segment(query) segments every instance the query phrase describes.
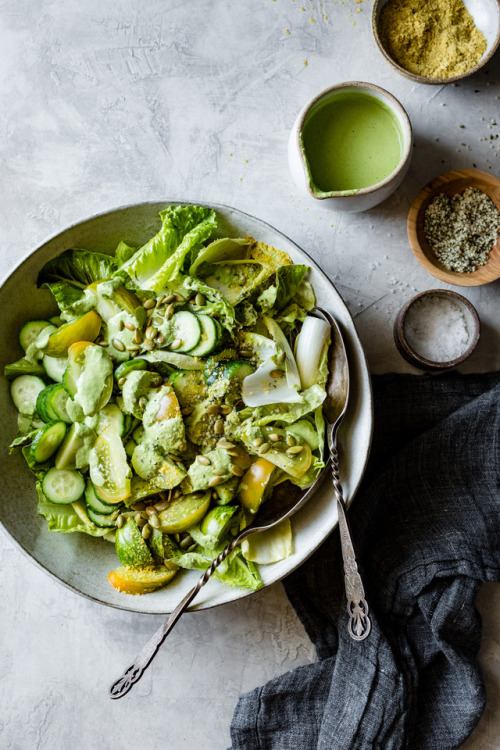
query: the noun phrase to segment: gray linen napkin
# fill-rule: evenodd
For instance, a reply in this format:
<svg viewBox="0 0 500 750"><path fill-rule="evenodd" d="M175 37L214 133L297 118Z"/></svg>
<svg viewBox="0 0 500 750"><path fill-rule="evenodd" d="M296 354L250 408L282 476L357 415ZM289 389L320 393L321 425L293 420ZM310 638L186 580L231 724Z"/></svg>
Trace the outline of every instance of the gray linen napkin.
<svg viewBox="0 0 500 750"><path fill-rule="evenodd" d="M500 373L467 376L451 373L438 376L387 375L374 377L375 427L373 447L367 475L349 513L372 619L372 633L364 642L353 642L347 634L342 564L337 530L303 566L284 581L286 592L316 648L318 662L296 669L240 697L231 726L232 750L451 750L460 746L475 726L486 704L483 682L477 659L482 623L473 603L482 582L500 580Z"/></svg>

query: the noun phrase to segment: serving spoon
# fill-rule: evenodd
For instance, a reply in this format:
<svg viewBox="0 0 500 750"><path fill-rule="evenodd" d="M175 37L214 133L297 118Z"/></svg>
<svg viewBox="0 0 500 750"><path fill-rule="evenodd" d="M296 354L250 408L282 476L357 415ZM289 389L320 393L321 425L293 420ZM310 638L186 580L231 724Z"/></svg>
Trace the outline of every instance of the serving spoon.
<svg viewBox="0 0 500 750"><path fill-rule="evenodd" d="M340 481L337 442L337 431L346 410L349 392L349 376L346 350L337 324L330 314L321 308L315 308L315 313L333 327L333 340L330 346L328 358L329 377L326 388L327 394L324 404L324 412L327 423L327 437L330 457L312 486L305 491L288 481L278 485L273 492L272 501L265 503L255 519L232 540L203 573L194 587L190 590L148 642L133 662L109 688L109 698L116 699L123 697L139 681L166 638L182 615L221 563L243 540L256 533L270 529L297 512L313 495L324 478L331 463L334 487L337 501L345 576L346 593L348 598L349 634L356 640L363 640L369 633L371 627L362 583L357 568L354 550L349 531Z"/></svg>

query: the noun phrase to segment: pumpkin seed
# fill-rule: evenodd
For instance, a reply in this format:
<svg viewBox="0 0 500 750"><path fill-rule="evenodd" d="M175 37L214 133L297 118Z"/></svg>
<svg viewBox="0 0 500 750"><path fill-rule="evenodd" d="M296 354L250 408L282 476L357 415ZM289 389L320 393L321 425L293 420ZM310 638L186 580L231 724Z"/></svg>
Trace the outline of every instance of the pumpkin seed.
<svg viewBox="0 0 500 750"><path fill-rule="evenodd" d="M223 449L230 449L235 447L236 446L232 443L224 439L218 441L217 446Z"/></svg>
<svg viewBox="0 0 500 750"><path fill-rule="evenodd" d="M136 344L140 344L142 341L142 337L140 332L137 328L134 335L133 342Z"/></svg>
<svg viewBox="0 0 500 750"><path fill-rule="evenodd" d="M158 332L156 328L153 326L149 326L146 330L145 335L147 339L154 339Z"/></svg>
<svg viewBox="0 0 500 750"><path fill-rule="evenodd" d="M296 445L289 448L288 448L286 452L291 455L297 454L303 451L304 450L304 446L300 445Z"/></svg>
<svg viewBox="0 0 500 750"><path fill-rule="evenodd" d="M146 310L146 317L149 319L154 315L155 311L155 309L153 308Z"/></svg>
<svg viewBox="0 0 500 750"><path fill-rule="evenodd" d="M248 358L252 357L253 352L250 350L240 350L240 356L244 358Z"/></svg>
<svg viewBox="0 0 500 750"><path fill-rule="evenodd" d="M270 372L270 376L273 378L277 378L281 377L282 373L282 370L278 369L275 369Z"/></svg>
<svg viewBox="0 0 500 750"><path fill-rule="evenodd" d="M140 513L136 513L135 517L134 515L134 520L139 527L141 527L145 525L146 521L142 516L142 514Z"/></svg>
<svg viewBox="0 0 500 750"><path fill-rule="evenodd" d="M161 302L168 303L166 304L171 303L176 299L176 295L174 294L169 294L169 295L164 297Z"/></svg>
<svg viewBox="0 0 500 750"><path fill-rule="evenodd" d="M131 331L135 331L136 330L136 326L132 323L130 321L126 321L124 322L124 326L127 330Z"/></svg>
<svg viewBox="0 0 500 750"><path fill-rule="evenodd" d="M198 462L203 465L207 466L211 464L211 463L210 459L205 456L199 455L197 457Z"/></svg>
<svg viewBox="0 0 500 750"><path fill-rule="evenodd" d="M218 494L216 490L212 490L212 498L214 499L218 499Z"/></svg>
<svg viewBox="0 0 500 750"><path fill-rule="evenodd" d="M204 295L200 293L197 293L195 299L195 304L200 307L205 306L206 301Z"/></svg>
<svg viewBox="0 0 500 750"><path fill-rule="evenodd" d="M151 527L147 522L143 527L141 532L142 536L145 540L149 538L151 534Z"/></svg>
<svg viewBox="0 0 500 750"><path fill-rule="evenodd" d="M183 538L180 543L180 547L184 549L192 545L193 541L191 536L189 534Z"/></svg>
<svg viewBox="0 0 500 750"><path fill-rule="evenodd" d="M111 342L114 348L121 352L125 351L125 346L122 341L116 338L113 338Z"/></svg>
<svg viewBox="0 0 500 750"><path fill-rule="evenodd" d="M221 414L226 415L232 412L232 407L228 405L222 405L220 408L220 410Z"/></svg>
<svg viewBox="0 0 500 750"><path fill-rule="evenodd" d="M157 346L162 347L165 342L165 336L164 338L163 334L159 334L155 339Z"/></svg>
<svg viewBox="0 0 500 750"><path fill-rule="evenodd" d="M139 501L131 506L131 509L134 511L141 511L145 509L145 503L141 501Z"/></svg>
<svg viewBox="0 0 500 750"><path fill-rule="evenodd" d="M184 416L188 416L193 412L193 408L191 407L185 407L181 409L181 414Z"/></svg>
<svg viewBox="0 0 500 750"><path fill-rule="evenodd" d="M153 528L158 529L160 526L160 521L157 515L155 514L156 515L152 515L149 519L149 523Z"/></svg>
<svg viewBox="0 0 500 750"><path fill-rule="evenodd" d="M220 484L225 480L222 476L215 476L209 481L208 486L211 488L216 486Z"/></svg>
<svg viewBox="0 0 500 750"><path fill-rule="evenodd" d="M121 318L119 321L119 331L123 331L124 327L124 322Z"/></svg>
<svg viewBox="0 0 500 750"><path fill-rule="evenodd" d="M260 437L258 438L257 438L253 441L253 445L258 448L264 443L264 439Z"/></svg>
<svg viewBox="0 0 500 750"><path fill-rule="evenodd" d="M290 434L288 434L286 438L286 442L288 446L292 447L296 445L296 441L294 437Z"/></svg>
<svg viewBox="0 0 500 750"><path fill-rule="evenodd" d="M168 500L165 500L155 504L154 508L155 508L157 512L161 512L167 508L169 504Z"/></svg>
<svg viewBox="0 0 500 750"><path fill-rule="evenodd" d="M156 514L156 510L155 506L148 506L147 508L146 506L145 512L149 515L154 515Z"/></svg>
<svg viewBox="0 0 500 750"><path fill-rule="evenodd" d="M220 419L215 422L214 429L215 434L219 435L223 434L224 430L224 424L223 420Z"/></svg>
<svg viewBox="0 0 500 750"><path fill-rule="evenodd" d="M121 528L123 526L124 520L123 516L121 515L120 515L116 518L115 523L115 524L117 528Z"/></svg>
<svg viewBox="0 0 500 750"><path fill-rule="evenodd" d="M136 352L140 351L140 346L136 344L133 344L126 347L127 350L132 352Z"/></svg>
<svg viewBox="0 0 500 750"><path fill-rule="evenodd" d="M226 452L229 456L234 457L240 457L240 454L236 451L232 450L228 449L230 450L226 450Z"/></svg>
<svg viewBox="0 0 500 750"><path fill-rule="evenodd" d="M146 408L148 401L148 400L145 396L141 396L138 403L140 408L143 410Z"/></svg>
<svg viewBox="0 0 500 750"><path fill-rule="evenodd" d="M109 345L108 341L104 340L102 340L98 342L98 345L102 347L107 347Z"/></svg>
<svg viewBox="0 0 500 750"><path fill-rule="evenodd" d="M207 413L210 414L219 414L220 410L220 408L219 406L214 404L214 405L209 406L206 410Z"/></svg>
<svg viewBox="0 0 500 750"><path fill-rule="evenodd" d="M148 339L143 342L143 346L147 351L151 351L154 347L154 343L152 340Z"/></svg>
<svg viewBox="0 0 500 750"><path fill-rule="evenodd" d="M233 464L232 466L231 464L230 470L233 475L237 477L242 477L244 473L244 470L240 467Z"/></svg>
<svg viewBox="0 0 500 750"><path fill-rule="evenodd" d="M286 356L285 352L280 352L277 356L276 358L276 362L278 365L282 365L284 362L286 358Z"/></svg>
<svg viewBox="0 0 500 750"><path fill-rule="evenodd" d="M188 546L187 551L188 553L194 551L196 549L197 545L196 542L189 547Z"/></svg>
<svg viewBox="0 0 500 750"><path fill-rule="evenodd" d="M170 345L170 349L175 350L179 348L182 344L183 343L181 339L180 338L176 338Z"/></svg>
<svg viewBox="0 0 500 750"><path fill-rule="evenodd" d="M258 452L259 452L260 455L264 454L268 452L271 446L270 443L266 442L264 442L260 447Z"/></svg>
<svg viewBox="0 0 500 750"><path fill-rule="evenodd" d="M281 439L279 435L275 433L271 433L269 436L269 439L273 442L277 442Z"/></svg>
<svg viewBox="0 0 500 750"><path fill-rule="evenodd" d="M179 534L175 534L175 538L174 536L176 542L179 543L180 543L180 536Z"/></svg>
<svg viewBox="0 0 500 750"><path fill-rule="evenodd" d="M168 320L172 317L175 311L175 308L173 304L169 304L165 312L165 318Z"/></svg>
<svg viewBox="0 0 500 750"><path fill-rule="evenodd" d="M171 491L160 491L158 494L162 501L167 501L167 503L170 499L170 497Z"/></svg>
<svg viewBox="0 0 500 750"><path fill-rule="evenodd" d="M153 298L148 298L143 304L144 309L147 310L154 308L156 304L156 300Z"/></svg>
<svg viewBox="0 0 500 750"><path fill-rule="evenodd" d="M123 377L118 380L118 386L122 388L126 381L126 377Z"/></svg>
<svg viewBox="0 0 500 750"><path fill-rule="evenodd" d="M163 322L162 318L157 317L153 317L152 319L152 323L156 326L158 327L162 325L163 323Z"/></svg>
<svg viewBox="0 0 500 750"><path fill-rule="evenodd" d="M178 293L175 293L175 298L179 303L183 304L186 302L186 298L182 295Z"/></svg>

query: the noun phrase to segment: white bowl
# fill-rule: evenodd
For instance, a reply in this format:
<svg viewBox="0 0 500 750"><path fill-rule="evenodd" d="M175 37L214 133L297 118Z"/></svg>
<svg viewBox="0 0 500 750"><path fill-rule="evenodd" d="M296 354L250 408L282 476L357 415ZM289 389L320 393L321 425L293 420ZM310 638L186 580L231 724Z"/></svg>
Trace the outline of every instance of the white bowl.
<svg viewBox="0 0 500 750"><path fill-rule="evenodd" d="M379 204L393 193L402 182L410 164L413 147L413 138L411 125L408 115L398 100L390 93L374 84L355 81L341 83L330 87L319 93L306 104L298 115L290 134L288 144L288 158L292 177L302 192L315 201L322 201L322 206L344 211L355 212L367 210ZM383 180L371 186L362 188L356 191L333 191L319 196L314 194L313 185L301 141L301 136L307 117L313 108L339 91L365 93L383 102L392 110L400 125L403 138L403 146L401 159L395 170Z"/></svg>
<svg viewBox="0 0 500 750"><path fill-rule="evenodd" d="M36 513L37 498L34 479L19 452L9 456L8 446L17 432L16 412L9 397L9 384L1 377L0 390L0 406L4 424L0 439L1 470L0 475L0 521L9 536L39 566L74 591L105 604L135 612L159 614L171 612L197 580L200 573L184 570L165 589L143 596L120 595L107 581L108 572L119 566L113 544L78 533L62 534L48 531L45 520ZM49 290L36 289L37 275L43 264L69 247L80 247L111 254L121 238L134 246L141 245L160 229L159 211L173 200L124 207L95 216L65 230L28 255L3 283L0 289L0 307L2 313L1 367L23 355L17 340L19 328L26 320L53 314L57 310ZM313 261L289 239L269 225L245 213L223 206L210 204L217 212L220 236L252 236L288 252L294 262L305 263L311 267L311 280L315 288L319 304L329 309L339 322L346 337L353 388L347 414L340 434L342 478L347 499L352 500L363 474L370 446L372 426L371 382L362 349L350 314L331 282ZM317 549L337 523L337 512L331 482L325 482L318 492L292 520L295 550L292 556L277 564L260 567L265 586L279 580L296 568ZM212 580L201 591L192 608L203 609L244 597L248 590L234 589Z"/></svg>

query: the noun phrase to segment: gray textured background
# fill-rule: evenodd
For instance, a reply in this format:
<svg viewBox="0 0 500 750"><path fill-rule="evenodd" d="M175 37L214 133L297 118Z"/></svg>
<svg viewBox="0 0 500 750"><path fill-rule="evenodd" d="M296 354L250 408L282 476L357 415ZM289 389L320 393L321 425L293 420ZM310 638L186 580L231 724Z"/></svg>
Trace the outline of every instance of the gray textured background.
<svg viewBox="0 0 500 750"><path fill-rule="evenodd" d="M205 200L230 204L272 223L313 255L335 282L353 313L373 371L408 370L393 347L391 330L396 311L415 291L444 286L425 273L413 258L406 239L405 220L411 200L425 182L447 169L473 166L500 174L500 153L495 118L500 116L500 62L498 54L487 69L460 86L423 87L398 76L380 57L372 42L370 24L371 2L284 0L184 0L100 2L93 0L0 0L0 114L2 173L2 273L51 234L91 214L126 203L162 198ZM231 606L184 617L142 681L128 697L114 704L106 698L106 688L159 624L162 618L131 615L92 604L61 587L33 566L4 536L0 536L1 595L0 600L0 750L152 748L221 750L228 745L228 725L238 693L314 658L312 649L279 584ZM305 101L324 87L343 80L366 80L388 88L406 106L415 130L415 156L409 173L399 192L379 207L359 215L335 214L300 197L288 174L285 145L293 120ZM465 749L500 749L500 586L484 586L478 603L486 621L481 657L488 684L489 707ZM463 291L477 308L484 325L480 345L463 370L488 370L500 367L499 283Z"/></svg>

